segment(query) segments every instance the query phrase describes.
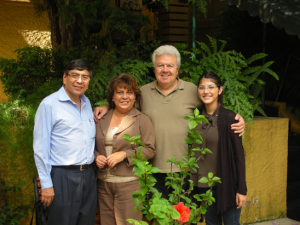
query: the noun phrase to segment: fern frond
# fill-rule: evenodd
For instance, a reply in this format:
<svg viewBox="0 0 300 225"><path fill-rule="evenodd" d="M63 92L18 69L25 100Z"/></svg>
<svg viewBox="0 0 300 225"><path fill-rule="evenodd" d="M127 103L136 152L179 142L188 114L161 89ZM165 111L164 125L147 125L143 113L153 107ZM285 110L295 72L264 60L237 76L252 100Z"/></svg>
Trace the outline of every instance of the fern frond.
<svg viewBox="0 0 300 225"><path fill-rule="evenodd" d="M258 71L261 67L262 66L257 66L255 67L249 67L243 71L241 72L240 77L247 77L245 76L256 72L257 72L257 69Z"/></svg>
<svg viewBox="0 0 300 225"><path fill-rule="evenodd" d="M211 46L212 46L213 54L217 53L217 44L216 40L208 35L205 35L209 38L210 42Z"/></svg>
<svg viewBox="0 0 300 225"><path fill-rule="evenodd" d="M275 72L268 68L267 67L264 71L268 73L273 76L276 80L279 80L279 78L277 74Z"/></svg>
<svg viewBox="0 0 300 225"><path fill-rule="evenodd" d="M201 49L208 54L209 57L211 54L211 52L209 48L205 43L201 42L197 42L200 46Z"/></svg>
<svg viewBox="0 0 300 225"><path fill-rule="evenodd" d="M265 57L268 55L264 53L259 53L257 54L256 54L252 56L246 60L247 64L250 64L255 61Z"/></svg>
<svg viewBox="0 0 300 225"><path fill-rule="evenodd" d="M223 50L227 42L223 40L220 40L220 41L222 44L218 52L221 53Z"/></svg>
<svg viewBox="0 0 300 225"><path fill-rule="evenodd" d="M251 92L254 98L258 98L259 95L262 89L262 88L261 84L258 83L252 86L254 87L251 88Z"/></svg>
<svg viewBox="0 0 300 225"><path fill-rule="evenodd" d="M248 83L247 84L248 88L255 80L256 78L257 80L258 75L273 63L273 61L269 61L271 62L268 62L262 66L260 66L258 70L252 75Z"/></svg>

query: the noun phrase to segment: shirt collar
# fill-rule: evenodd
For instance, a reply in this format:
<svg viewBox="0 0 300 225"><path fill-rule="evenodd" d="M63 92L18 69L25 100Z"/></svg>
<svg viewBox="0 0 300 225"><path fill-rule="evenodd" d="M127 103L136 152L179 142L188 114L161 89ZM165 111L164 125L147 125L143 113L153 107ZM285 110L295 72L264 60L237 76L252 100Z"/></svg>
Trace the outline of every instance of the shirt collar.
<svg viewBox="0 0 300 225"><path fill-rule="evenodd" d="M71 101L73 102L70 98L66 92L64 88L64 86L62 86L59 90L58 92L59 96L59 100L62 101ZM87 97L83 94L81 96L80 94L80 99L82 102L86 102L87 101Z"/></svg>
<svg viewBox="0 0 300 225"><path fill-rule="evenodd" d="M175 89L185 90L184 89L184 84L183 80L182 80L178 78L177 77L178 82L177 87ZM151 90L157 89L158 88L157 84L157 80L153 81L155 82L150 83L150 86Z"/></svg>
<svg viewBox="0 0 300 225"><path fill-rule="evenodd" d="M218 105L214 112L211 115L206 112L205 107L203 109L203 114L205 117L213 127L216 126L217 122L218 115L219 109L221 105L219 102ZM204 121L204 123L202 123L202 128L205 129L207 128L208 124L207 125Z"/></svg>

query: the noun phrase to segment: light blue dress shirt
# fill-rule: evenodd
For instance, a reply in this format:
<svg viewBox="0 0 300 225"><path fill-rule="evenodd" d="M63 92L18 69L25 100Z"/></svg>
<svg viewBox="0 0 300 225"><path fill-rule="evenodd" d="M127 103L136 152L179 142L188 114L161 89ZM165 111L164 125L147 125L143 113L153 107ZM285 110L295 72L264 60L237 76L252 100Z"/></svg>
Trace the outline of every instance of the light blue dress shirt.
<svg viewBox="0 0 300 225"><path fill-rule="evenodd" d="M80 95L81 103L81 111L77 104L73 102L62 87L60 90L46 97L40 104L35 116L34 137L33 145L35 161L42 187L42 189L48 188L53 186L50 173L53 165L76 165L89 164L94 161L94 152L96 129L91 105L89 99L84 95Z"/></svg>

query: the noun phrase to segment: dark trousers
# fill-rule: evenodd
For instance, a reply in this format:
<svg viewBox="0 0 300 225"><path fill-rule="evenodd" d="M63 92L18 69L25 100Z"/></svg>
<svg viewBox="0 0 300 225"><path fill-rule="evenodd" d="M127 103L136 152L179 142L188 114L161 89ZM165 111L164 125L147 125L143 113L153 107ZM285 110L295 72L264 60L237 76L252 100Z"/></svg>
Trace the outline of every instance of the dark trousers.
<svg viewBox="0 0 300 225"><path fill-rule="evenodd" d="M167 175L166 173L155 173L157 174L153 174L153 176L157 181L155 185L154 186L158 191L158 192L162 193L162 195L161 197L168 199L169 199L169 195L174 189L172 187L168 188L165 185L166 180L164 179L168 176ZM184 179L184 183L182 187L185 191L187 191L189 187L189 181L188 183L189 177L187 177Z"/></svg>
<svg viewBox="0 0 300 225"><path fill-rule="evenodd" d="M95 221L96 206L97 198L97 192L96 177L95 173L94 166L90 166L86 171L80 171L76 169L68 169L60 167L52 167L51 175L55 194L52 204L49 207L47 212L48 214L48 225L94 225Z"/></svg>
<svg viewBox="0 0 300 225"><path fill-rule="evenodd" d="M240 220L241 208L237 209L237 206L228 207L224 212L217 214L217 206L216 202L213 202L213 204L209 206L208 205L207 211L204 217L206 225L222 225L222 220L224 224L225 225L240 225L239 220ZM195 192L193 194L197 194L196 191L199 194L204 194L210 188L200 188L194 187ZM217 192L215 187L213 187L212 192L214 198L216 199L217 197Z"/></svg>

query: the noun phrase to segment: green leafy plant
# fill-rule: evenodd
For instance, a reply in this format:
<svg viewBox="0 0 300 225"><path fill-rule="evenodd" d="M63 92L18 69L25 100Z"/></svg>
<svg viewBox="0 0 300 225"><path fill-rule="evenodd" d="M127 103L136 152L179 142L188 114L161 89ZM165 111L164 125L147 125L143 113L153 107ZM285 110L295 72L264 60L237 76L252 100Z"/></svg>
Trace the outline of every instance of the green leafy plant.
<svg viewBox="0 0 300 225"><path fill-rule="evenodd" d="M113 8L111 13L107 21L108 21L108 26L111 31L112 32L117 31L121 31L116 33L112 33L112 38L118 38L119 40L119 44L125 44L127 40L129 40L134 41L139 39L140 37L141 32L142 28L151 24L149 17L143 15L141 11L136 10L132 10L127 7L122 6L124 7L120 8L117 7ZM125 6L127 5L126 3ZM116 37L113 36L118 36Z"/></svg>
<svg viewBox="0 0 300 225"><path fill-rule="evenodd" d="M1 150L0 159L1 176L0 181L0 224L9 224L11 225L20 223L20 219L28 217L29 204L31 207L34 203L31 195L32 191L26 184L31 183L31 177L36 176L36 170L33 158L33 153L32 149L34 116L36 109L26 106L22 100L16 100L10 103L0 103L0 145L2 146ZM22 179L22 181L17 180Z"/></svg>
<svg viewBox="0 0 300 225"><path fill-rule="evenodd" d="M101 50L97 50L92 48L87 48L83 50L80 48L74 48L67 50L60 48L57 50L42 49L38 47L26 47L22 49L17 49L17 59L10 59L0 58L0 71L1 69L0 79L4 87L4 91L10 98L10 102L16 99L25 100L26 104L37 105L47 96L56 91L62 86L62 78L65 66L72 60L80 58L88 62L92 65L94 75L90 82L88 91L86 93L93 105L99 105L105 98L108 84L111 78L122 73L128 73L134 76L137 80L140 86L154 80L148 75L152 65L150 61L150 53L160 44L157 42L148 43L143 40L134 45L130 41L119 49L112 47L110 51L105 52Z"/></svg>
<svg viewBox="0 0 300 225"><path fill-rule="evenodd" d="M17 199L16 194L21 191L20 190L21 186L23 186L23 181L19 180L17 185L7 185L4 179L0 178L0 224L7 225L16 225L20 224L20 219L23 218L28 217L28 212L29 206L27 205L20 205L16 206L9 203L13 200L18 202L18 197Z"/></svg>
<svg viewBox="0 0 300 225"><path fill-rule="evenodd" d="M205 44L206 43L197 42L199 47L190 51L185 50L186 46L182 44L176 46L180 51L184 57L183 62L180 69L180 73L189 73L183 79L191 82L197 85L198 80L204 70L206 71L213 72L219 76L223 85L224 93L223 97L224 107L233 111L243 116L244 120L252 122L253 120L254 111L257 110L263 114L265 114L259 105L260 101L258 97L264 83L258 76L263 72L268 73L276 79L278 79L277 74L268 68L273 62L268 62L261 66L251 66L252 63L267 56L268 55L262 53L256 54L247 59L244 58L242 54L234 51L223 51L223 50L227 42L220 40L221 46L218 48L216 39L209 37L211 47Z"/></svg>
<svg viewBox="0 0 300 225"><path fill-rule="evenodd" d="M109 1L105 0L66 0L62 1L42 0L32 0L37 17L41 16L46 11L50 22L49 26L51 30L51 36L52 48L57 49L62 48L70 50L69 49L81 46L90 46L91 42L91 36L100 32L104 27L105 21L110 14L111 10L109 6Z"/></svg>
<svg viewBox="0 0 300 225"><path fill-rule="evenodd" d="M200 215L206 213L207 206L212 204L215 200L212 195L211 187L205 194L200 194L194 195L194 198L201 202L201 206L197 208L197 204L191 200L188 196L193 188L193 181L189 179L189 187L187 191L183 189L184 178L191 175L191 169L196 170L198 166L197 162L200 157L196 159L194 151L198 151L202 154L212 153L207 149L202 149L198 147L194 147L194 143L201 144L203 139L196 131L196 126L204 121L208 123L208 122L203 115L199 115L199 110L195 108L194 115L189 115L184 118L189 119L189 130L187 130L190 136L184 140L190 146L185 158L184 156L180 161L173 158L165 162L167 163L171 163L171 169L173 164L181 169L179 173L168 172L165 185L173 188L173 192L169 195L169 199L162 198L160 193L154 187L156 180L153 176L153 174L162 172L158 168L154 167L141 155L141 151L139 151L144 145L140 140L140 136L135 136L131 137L125 133L124 139L128 141L136 152L136 154L132 155L133 159L132 163L134 166L133 171L135 172L134 175L138 177L141 188L140 190L134 193L132 197L135 198L135 210L141 210L141 212L149 221L155 218L155 224L179 224L179 222L184 222L197 223L200 219ZM210 188L214 182L221 182L220 178L216 177L210 172L207 177L201 178L198 182L207 183ZM189 210L185 212L190 214L186 221L181 220L181 214L179 208L183 207ZM129 218L127 221L134 224L146 224L145 222L137 221ZM184 207L182 201L185 201Z"/></svg>

